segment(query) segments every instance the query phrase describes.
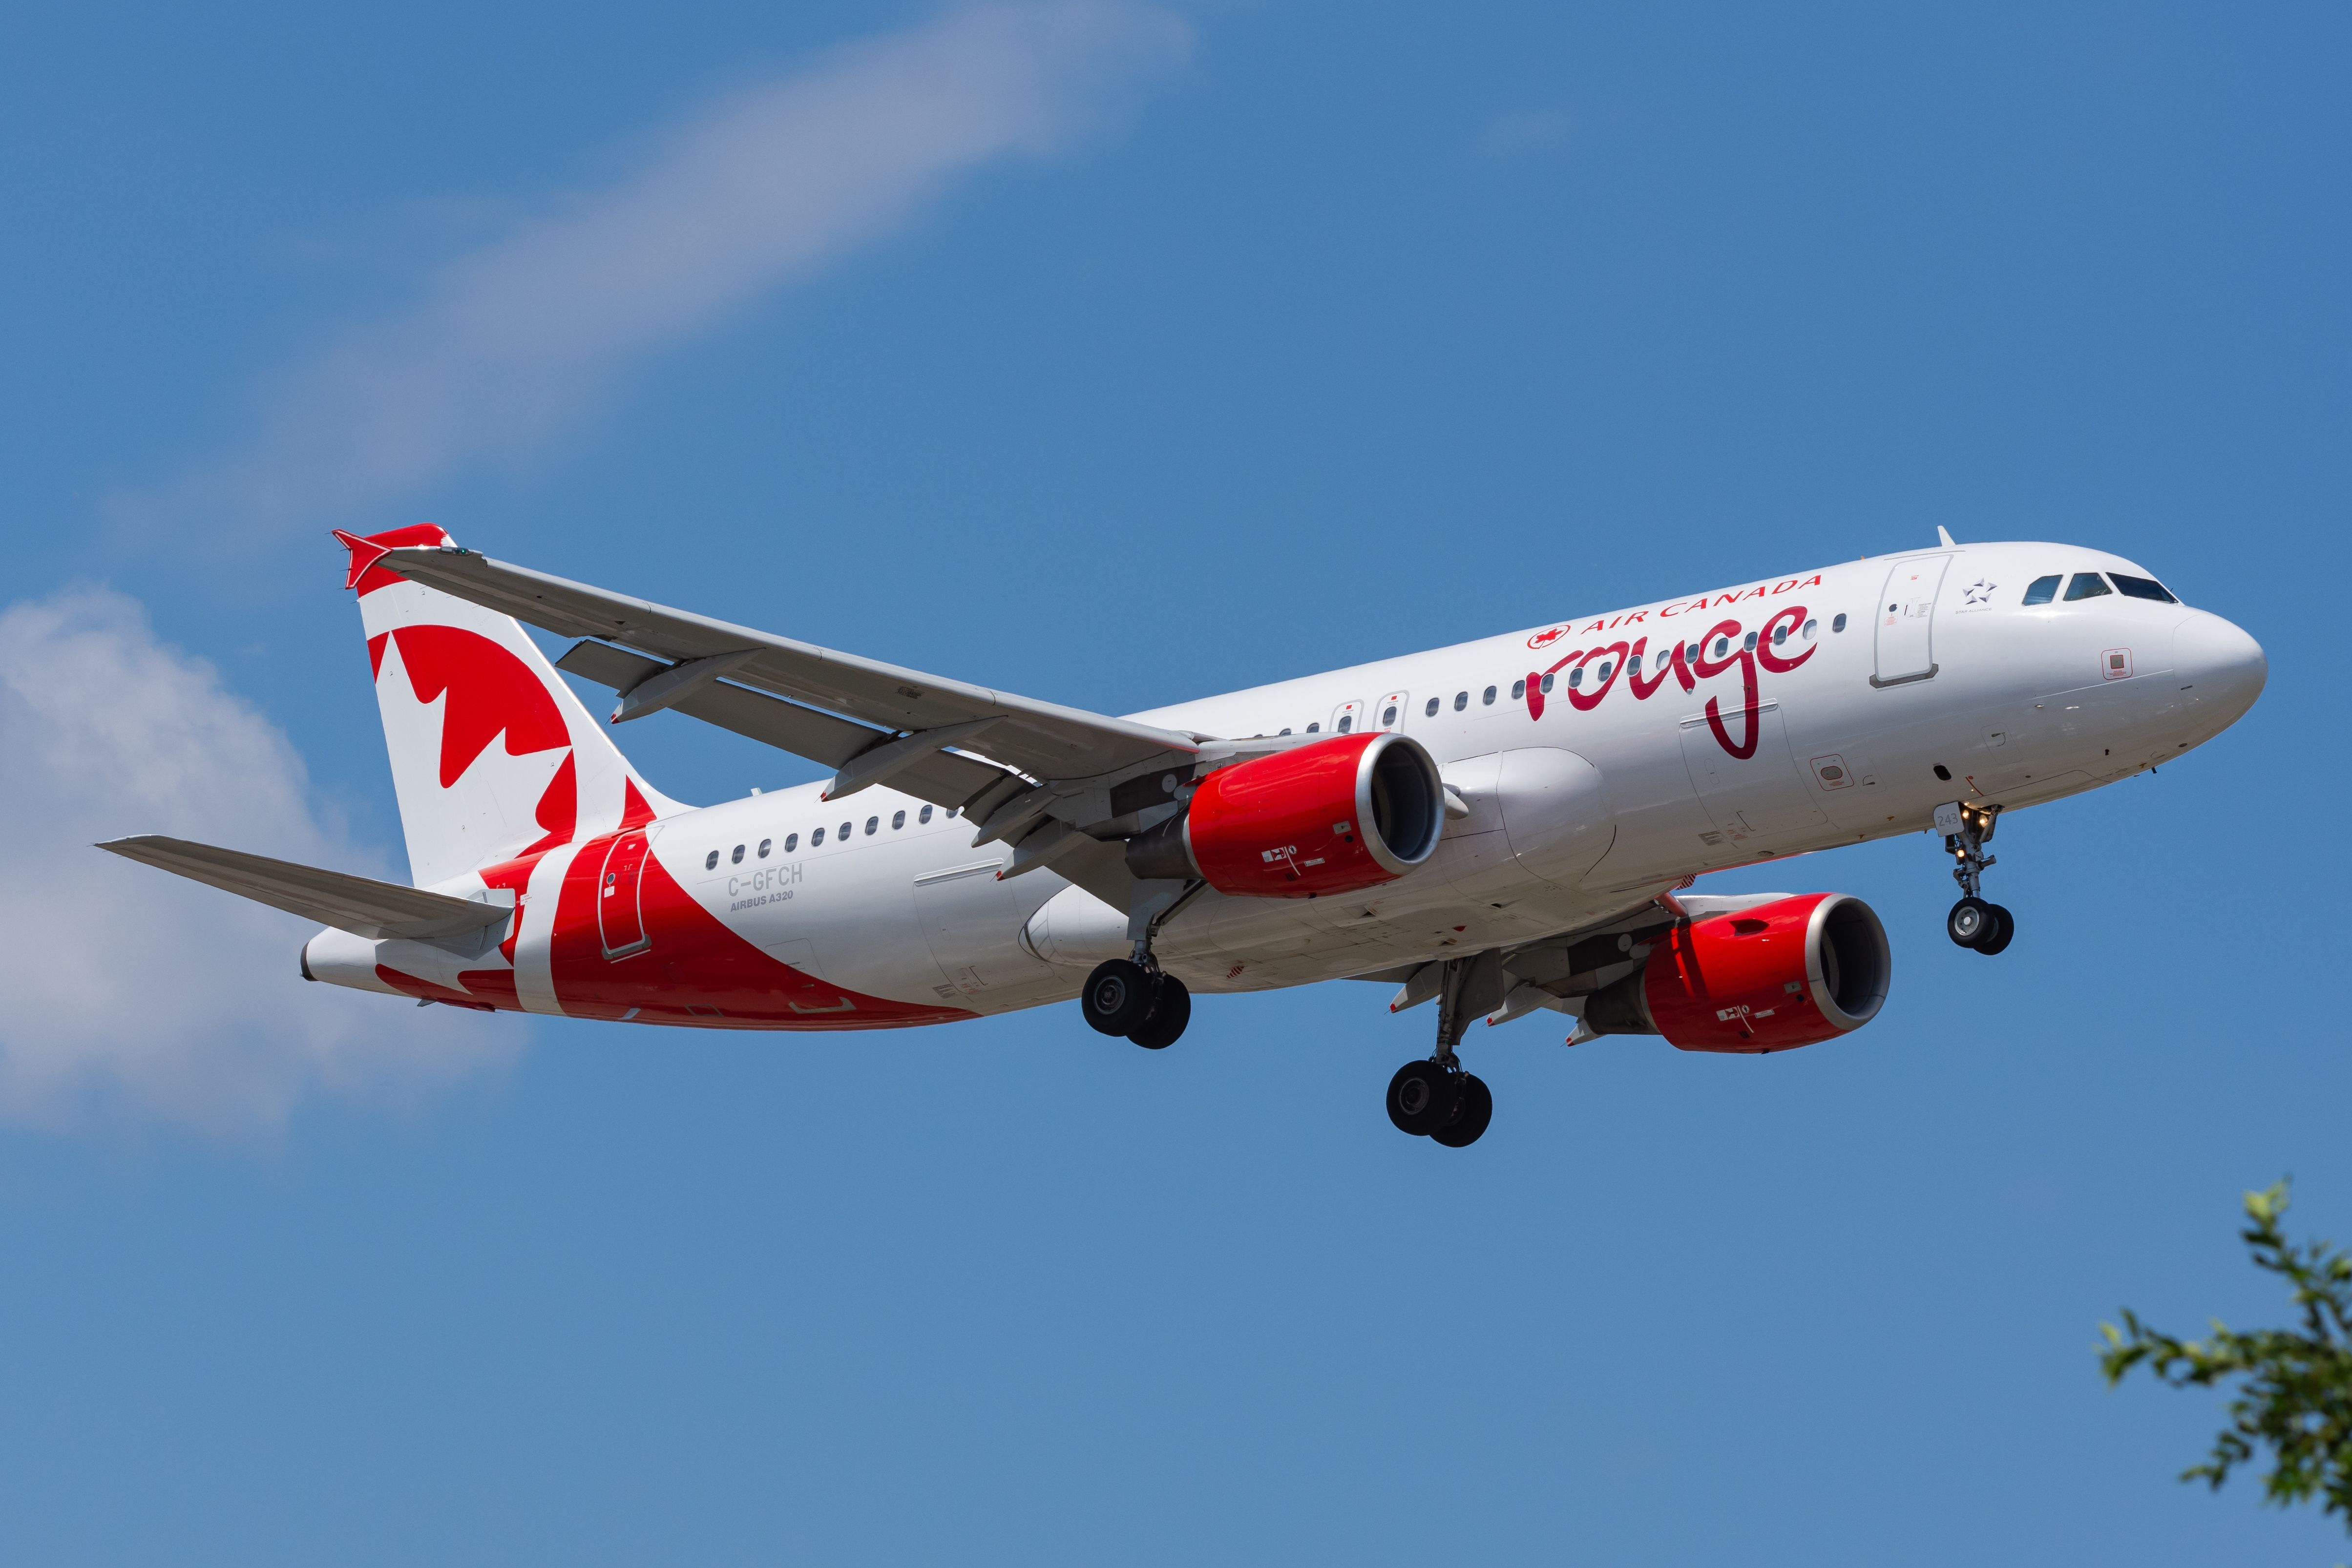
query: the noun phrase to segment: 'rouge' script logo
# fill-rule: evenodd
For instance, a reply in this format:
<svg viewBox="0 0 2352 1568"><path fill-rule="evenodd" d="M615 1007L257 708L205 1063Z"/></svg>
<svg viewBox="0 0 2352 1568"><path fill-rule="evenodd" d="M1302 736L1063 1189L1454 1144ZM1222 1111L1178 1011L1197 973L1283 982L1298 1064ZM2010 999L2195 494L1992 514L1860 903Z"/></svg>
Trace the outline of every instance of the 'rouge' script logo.
<svg viewBox="0 0 2352 1568"><path fill-rule="evenodd" d="M1686 693L1695 693L1698 682L1738 668L1742 686L1742 737L1735 741L1716 695L1706 699L1705 715L1713 738L1736 760L1754 756L1761 732L1758 667L1778 674L1792 671L1819 651L1813 645L1789 658L1777 646L1806 623L1806 607L1791 603L1774 612L1753 635L1752 646L1739 621L1727 618L1690 642L1677 630L1671 650L1660 650L1653 663L1647 634L1570 651L1546 670L1529 671L1523 688L1529 719L1540 720L1548 704L1543 682L1566 669L1571 672L1559 692L1578 711L1591 711L1623 680L1636 701L1647 701L1671 678ZM1651 612L1635 612L1583 627L1583 634L1606 633L1647 621ZM1710 608L1706 598L1659 609L1660 619ZM1809 580L1791 580L1768 591L1773 594L1821 583L1818 575ZM1529 639L1531 646L1549 644L1568 634L1570 628L1562 627ZM1718 605L1768 593L1760 587L1719 597ZM1586 690L1582 678L1586 667L1598 661L1597 684Z"/></svg>

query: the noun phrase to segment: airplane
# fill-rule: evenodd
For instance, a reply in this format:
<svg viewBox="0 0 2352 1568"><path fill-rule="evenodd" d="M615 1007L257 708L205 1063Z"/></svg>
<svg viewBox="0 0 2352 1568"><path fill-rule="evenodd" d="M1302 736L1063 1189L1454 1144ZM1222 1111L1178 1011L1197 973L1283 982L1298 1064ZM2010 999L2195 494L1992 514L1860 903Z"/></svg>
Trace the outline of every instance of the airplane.
<svg viewBox="0 0 2352 1568"><path fill-rule="evenodd" d="M410 887L152 834L98 846L320 923L298 956L301 978L462 1008L698 1028L835 1031L944 1023L1077 999L1092 1029L1158 1051L1184 1034L1193 992L1244 993L1347 977L1396 985L1391 1012L1435 1001L1435 1049L1395 1072L1385 1106L1398 1130L1461 1148L1487 1130L1494 1098L1458 1055L1470 1022L1567 1015L1570 1043L1645 1033L1684 1051L1753 1055L1837 1040L1880 1013L1893 977L1885 927L1864 902L1843 894L1687 894L1698 875L1920 831L1940 833L1961 894L1946 922L1952 942L1990 956L2010 946L2017 922L1981 888L2000 816L2137 775L2210 740L2252 707L2268 671L2256 640L2119 556L2058 543L1937 546L1738 584L1119 717L1099 715L840 653L498 561L421 524L340 540L361 610L414 883ZM653 789L557 672L614 690L613 727L668 708L833 768L829 779L694 809ZM551 664L520 622L574 642Z"/></svg>

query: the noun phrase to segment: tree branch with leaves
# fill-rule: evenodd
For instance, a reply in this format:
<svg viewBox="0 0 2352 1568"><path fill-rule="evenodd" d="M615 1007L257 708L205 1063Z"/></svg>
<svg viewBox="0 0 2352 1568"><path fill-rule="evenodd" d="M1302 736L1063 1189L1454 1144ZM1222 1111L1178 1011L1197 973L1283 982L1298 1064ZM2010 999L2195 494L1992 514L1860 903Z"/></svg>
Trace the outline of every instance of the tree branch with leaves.
<svg viewBox="0 0 2352 1568"><path fill-rule="evenodd" d="M2243 1197L2249 1225L2241 1234L2258 1267L2286 1281L2302 1327L2239 1333L2213 1319L2210 1338L2186 1341L2149 1329L2126 1309L2122 1329L2102 1322L2101 1364L2110 1386L2144 1364L2157 1379L2174 1387L2214 1386L2242 1378L2229 1409L2231 1424L2219 1434L2208 1459L2182 1473L2180 1480L2204 1479L2217 1490L2235 1467L2252 1462L2258 1448L2270 1450L2274 1462L2264 1480L2266 1499L2284 1507L2320 1496L2325 1512L2340 1515L2352 1533L2352 1260L2323 1239L2297 1248L2281 1231L2280 1221L2289 1206L2287 1183Z"/></svg>

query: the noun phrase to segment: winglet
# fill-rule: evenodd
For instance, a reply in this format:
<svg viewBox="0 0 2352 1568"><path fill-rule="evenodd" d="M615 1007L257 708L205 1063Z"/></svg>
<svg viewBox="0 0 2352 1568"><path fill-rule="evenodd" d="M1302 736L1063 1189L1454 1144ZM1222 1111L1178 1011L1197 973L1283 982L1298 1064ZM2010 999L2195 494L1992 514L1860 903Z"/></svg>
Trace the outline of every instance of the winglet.
<svg viewBox="0 0 2352 1568"><path fill-rule="evenodd" d="M1937 530L1940 545L1947 548L1957 548L1957 543L1945 527L1938 525Z"/></svg>
<svg viewBox="0 0 2352 1568"><path fill-rule="evenodd" d="M331 530L334 538L350 551L350 560L344 588L348 591L356 588L370 568L390 551L390 546L338 529Z"/></svg>
<svg viewBox="0 0 2352 1568"><path fill-rule="evenodd" d="M333 538L350 551L350 561L344 587L364 595L378 588L404 580L389 568L378 570L378 563L394 549L416 546L446 546L451 542L445 529L428 523L395 528L372 536L357 536L340 529L331 529Z"/></svg>

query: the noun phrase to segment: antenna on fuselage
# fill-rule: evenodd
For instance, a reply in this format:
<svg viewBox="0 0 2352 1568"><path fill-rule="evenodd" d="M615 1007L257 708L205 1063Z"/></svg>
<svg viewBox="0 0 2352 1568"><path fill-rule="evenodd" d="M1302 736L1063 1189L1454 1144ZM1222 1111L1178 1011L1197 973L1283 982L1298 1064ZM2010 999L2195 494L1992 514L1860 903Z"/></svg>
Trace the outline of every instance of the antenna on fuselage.
<svg viewBox="0 0 2352 1568"><path fill-rule="evenodd" d="M1940 545L1947 548L1957 548L1957 543L1945 527L1938 525L1937 530Z"/></svg>

